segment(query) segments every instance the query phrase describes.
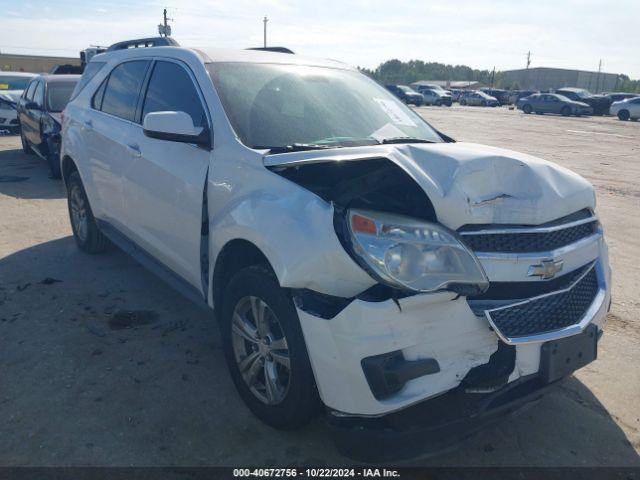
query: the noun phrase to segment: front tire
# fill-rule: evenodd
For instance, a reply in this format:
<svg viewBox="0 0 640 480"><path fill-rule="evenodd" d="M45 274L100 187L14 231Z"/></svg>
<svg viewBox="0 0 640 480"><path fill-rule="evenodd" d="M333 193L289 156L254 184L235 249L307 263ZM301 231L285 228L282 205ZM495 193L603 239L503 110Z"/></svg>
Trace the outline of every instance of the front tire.
<svg viewBox="0 0 640 480"><path fill-rule="evenodd" d="M82 251L93 254L103 252L108 247L108 238L99 230L88 201L79 173L75 171L69 175L67 182L67 193L69 214L74 238L78 246Z"/></svg>
<svg viewBox="0 0 640 480"><path fill-rule="evenodd" d="M224 352L232 379L240 395L253 414L267 424L277 429L290 430L302 427L315 415L320 403L302 331L293 301L285 289L281 288L273 272L267 265L255 265L243 269L235 274L225 289L220 321Z"/></svg>
<svg viewBox="0 0 640 480"><path fill-rule="evenodd" d="M630 114L628 110L621 110L620 112L619 110L617 117L622 121L628 121L630 117Z"/></svg>
<svg viewBox="0 0 640 480"><path fill-rule="evenodd" d="M523 107L523 112L526 114L531 114L532 112L532 106L528 104L525 104Z"/></svg>
<svg viewBox="0 0 640 480"><path fill-rule="evenodd" d="M61 171L59 157L53 153L55 149L50 139L47 139L47 148L46 155L47 161L49 165L52 178L57 179L61 179Z"/></svg>

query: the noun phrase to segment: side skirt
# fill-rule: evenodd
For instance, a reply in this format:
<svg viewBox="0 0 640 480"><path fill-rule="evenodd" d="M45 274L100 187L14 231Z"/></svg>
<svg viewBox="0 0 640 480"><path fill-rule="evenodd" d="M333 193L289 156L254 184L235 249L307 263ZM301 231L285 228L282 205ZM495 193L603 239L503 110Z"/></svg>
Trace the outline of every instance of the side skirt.
<svg viewBox="0 0 640 480"><path fill-rule="evenodd" d="M206 310L210 310L203 292L193 286L172 270L163 264L109 223L105 221L96 219L97 224L101 232L109 238L109 240L147 269L153 273L166 283L198 306Z"/></svg>

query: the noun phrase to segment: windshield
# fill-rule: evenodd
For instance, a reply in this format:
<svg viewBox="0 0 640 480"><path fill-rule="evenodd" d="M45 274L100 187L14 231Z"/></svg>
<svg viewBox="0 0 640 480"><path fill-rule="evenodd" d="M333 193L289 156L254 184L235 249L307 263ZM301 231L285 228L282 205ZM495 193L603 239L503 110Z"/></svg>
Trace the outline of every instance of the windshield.
<svg viewBox="0 0 640 480"><path fill-rule="evenodd" d="M371 79L355 71L310 66L246 63L212 63L207 67L227 115L236 133L244 144L252 148L276 148L299 144L320 145L334 147L378 144L389 138L408 137L431 142L442 142L441 137L418 115Z"/></svg>
<svg viewBox="0 0 640 480"><path fill-rule="evenodd" d="M51 112L61 112L66 106L74 89L77 82L57 82L49 83L47 89L47 109Z"/></svg>
<svg viewBox="0 0 640 480"><path fill-rule="evenodd" d="M24 90L31 79L31 77L15 76L10 76L0 75L0 91L5 90Z"/></svg>

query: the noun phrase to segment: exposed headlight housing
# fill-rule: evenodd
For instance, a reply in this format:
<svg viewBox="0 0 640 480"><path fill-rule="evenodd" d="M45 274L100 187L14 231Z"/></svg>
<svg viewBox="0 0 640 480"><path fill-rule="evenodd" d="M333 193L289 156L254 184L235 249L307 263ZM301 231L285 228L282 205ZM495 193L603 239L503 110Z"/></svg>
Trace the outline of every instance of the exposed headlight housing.
<svg viewBox="0 0 640 480"><path fill-rule="evenodd" d="M400 215L352 209L347 212L347 221L352 249L365 268L382 282L392 287L422 292L431 292L446 289L467 293L485 291L489 283L481 264L475 256L457 237L455 233L439 225Z"/></svg>

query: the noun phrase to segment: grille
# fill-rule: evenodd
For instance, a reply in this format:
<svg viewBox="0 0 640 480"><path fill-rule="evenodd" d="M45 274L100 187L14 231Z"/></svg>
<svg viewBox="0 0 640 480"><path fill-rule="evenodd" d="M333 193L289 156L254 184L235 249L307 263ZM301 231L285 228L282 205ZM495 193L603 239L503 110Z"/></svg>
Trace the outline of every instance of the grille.
<svg viewBox="0 0 640 480"><path fill-rule="evenodd" d="M568 290L531 300L523 303L486 312L496 329L506 338L513 338L541 334L558 330L580 322L582 318L593 302L599 288L595 266L592 266L588 273Z"/></svg>
<svg viewBox="0 0 640 480"><path fill-rule="evenodd" d="M564 229L545 232L523 233L489 233L467 234L462 237L464 242L475 252L491 252L520 253L550 251L571 244L596 232L597 222L593 222L577 225Z"/></svg>

